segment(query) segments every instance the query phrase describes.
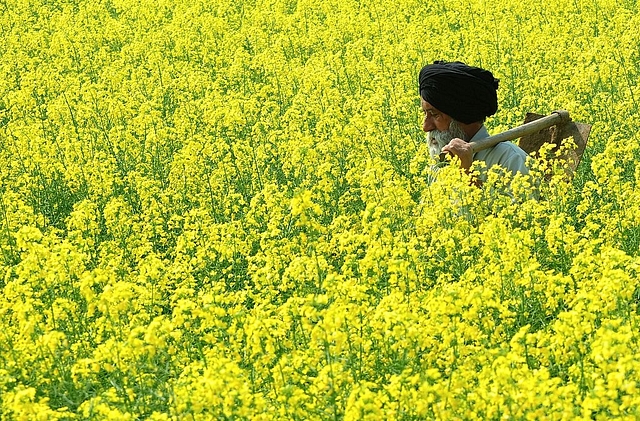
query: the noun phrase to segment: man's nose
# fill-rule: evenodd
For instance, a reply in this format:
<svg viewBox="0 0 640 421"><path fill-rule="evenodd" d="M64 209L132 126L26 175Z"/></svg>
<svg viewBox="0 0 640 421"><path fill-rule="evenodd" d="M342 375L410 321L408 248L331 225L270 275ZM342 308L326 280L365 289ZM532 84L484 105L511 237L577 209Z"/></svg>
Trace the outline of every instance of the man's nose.
<svg viewBox="0 0 640 421"><path fill-rule="evenodd" d="M435 129L436 128L432 118L429 116L425 116L423 120L423 131L425 132L429 132Z"/></svg>

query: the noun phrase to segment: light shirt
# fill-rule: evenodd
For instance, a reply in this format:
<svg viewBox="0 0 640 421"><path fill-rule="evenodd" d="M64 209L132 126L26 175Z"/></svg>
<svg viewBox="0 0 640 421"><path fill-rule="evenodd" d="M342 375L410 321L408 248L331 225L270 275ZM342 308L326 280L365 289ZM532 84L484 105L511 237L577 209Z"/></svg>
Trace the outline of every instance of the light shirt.
<svg viewBox="0 0 640 421"><path fill-rule="evenodd" d="M518 172L527 175L529 171L525 164L528 154L515 144L509 141L504 141L492 147L478 152L474 154L473 160L484 161L488 170L495 165L499 165L503 168L509 171L514 175ZM470 142L476 141L490 136L484 124L472 138Z"/></svg>

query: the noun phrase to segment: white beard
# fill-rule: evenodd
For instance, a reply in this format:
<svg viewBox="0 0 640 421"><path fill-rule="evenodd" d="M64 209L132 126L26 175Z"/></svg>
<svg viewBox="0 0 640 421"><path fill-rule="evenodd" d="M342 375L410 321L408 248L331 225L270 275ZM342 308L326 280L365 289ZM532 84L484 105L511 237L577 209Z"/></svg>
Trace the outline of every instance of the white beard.
<svg viewBox="0 0 640 421"><path fill-rule="evenodd" d="M449 126L449 129L445 131L434 130L427 133L427 141L431 157L437 159L441 153L442 148L448 144L452 139L457 138L467 141L465 132L457 121L452 120Z"/></svg>

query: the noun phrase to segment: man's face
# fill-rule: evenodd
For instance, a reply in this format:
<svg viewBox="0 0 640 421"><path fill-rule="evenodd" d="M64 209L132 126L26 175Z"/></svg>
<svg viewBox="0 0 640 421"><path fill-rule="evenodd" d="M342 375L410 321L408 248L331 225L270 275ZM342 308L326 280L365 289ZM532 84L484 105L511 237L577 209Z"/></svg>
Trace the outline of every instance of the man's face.
<svg viewBox="0 0 640 421"><path fill-rule="evenodd" d="M432 107L430 104L422 99L422 107L424 114L423 129L427 134L427 140L430 154L433 158L437 158L440 154L442 148L455 138L459 138L466 141L466 134L456 120Z"/></svg>
<svg viewBox="0 0 640 421"><path fill-rule="evenodd" d="M421 99L421 104L424 115L423 126L423 130L428 133L434 130L444 131L448 130L452 118L438 110L422 98Z"/></svg>

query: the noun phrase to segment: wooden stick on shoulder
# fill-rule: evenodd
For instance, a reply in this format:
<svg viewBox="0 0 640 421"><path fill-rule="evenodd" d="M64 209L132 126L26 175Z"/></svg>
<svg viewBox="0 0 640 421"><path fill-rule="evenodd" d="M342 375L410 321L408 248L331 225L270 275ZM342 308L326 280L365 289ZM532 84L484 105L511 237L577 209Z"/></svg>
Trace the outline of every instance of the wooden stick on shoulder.
<svg viewBox="0 0 640 421"><path fill-rule="evenodd" d="M552 126L571 121L568 111L562 110L558 110L553 112L549 115L506 131L477 141L471 142L473 152L476 153L480 151L494 146L501 142L514 140L527 135L534 133Z"/></svg>

